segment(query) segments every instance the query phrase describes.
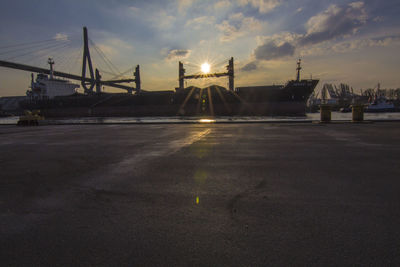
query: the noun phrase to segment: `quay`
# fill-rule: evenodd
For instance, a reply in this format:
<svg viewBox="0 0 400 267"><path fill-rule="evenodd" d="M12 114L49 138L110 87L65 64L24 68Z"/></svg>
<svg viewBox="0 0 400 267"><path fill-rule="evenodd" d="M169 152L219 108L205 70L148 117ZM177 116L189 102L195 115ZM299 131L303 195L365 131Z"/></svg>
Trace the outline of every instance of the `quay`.
<svg viewBox="0 0 400 267"><path fill-rule="evenodd" d="M400 266L400 122L344 123L277 123L207 124L53 125L34 127L0 126L0 259L3 266L248 266Z"/></svg>

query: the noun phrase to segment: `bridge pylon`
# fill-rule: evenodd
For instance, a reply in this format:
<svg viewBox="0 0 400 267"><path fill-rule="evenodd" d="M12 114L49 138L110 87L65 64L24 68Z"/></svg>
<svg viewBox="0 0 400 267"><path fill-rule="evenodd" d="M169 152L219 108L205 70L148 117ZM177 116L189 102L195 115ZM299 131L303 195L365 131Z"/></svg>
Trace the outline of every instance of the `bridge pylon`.
<svg viewBox="0 0 400 267"><path fill-rule="evenodd" d="M96 79L94 75L92 62L91 60L88 42L88 32L86 27L83 27L83 39L84 43L83 50L82 74L82 77L81 84L84 89L84 92L87 94L93 93L93 89L96 83ZM86 78L86 64L88 64L90 77L90 82L87 82L85 78ZM96 73L97 75L97 70Z"/></svg>

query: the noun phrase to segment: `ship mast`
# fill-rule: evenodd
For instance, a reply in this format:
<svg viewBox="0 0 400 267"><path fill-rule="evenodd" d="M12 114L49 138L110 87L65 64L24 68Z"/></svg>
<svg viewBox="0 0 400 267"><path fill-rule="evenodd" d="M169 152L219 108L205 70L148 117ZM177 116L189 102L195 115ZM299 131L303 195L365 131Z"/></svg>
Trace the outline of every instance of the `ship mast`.
<svg viewBox="0 0 400 267"><path fill-rule="evenodd" d="M50 66L50 79L52 80L54 75L53 74L53 66L55 63L53 59L52 58L48 58L48 63Z"/></svg>
<svg viewBox="0 0 400 267"><path fill-rule="evenodd" d="M299 59L297 63L297 81L300 81L300 70L302 69L301 64L301 59Z"/></svg>

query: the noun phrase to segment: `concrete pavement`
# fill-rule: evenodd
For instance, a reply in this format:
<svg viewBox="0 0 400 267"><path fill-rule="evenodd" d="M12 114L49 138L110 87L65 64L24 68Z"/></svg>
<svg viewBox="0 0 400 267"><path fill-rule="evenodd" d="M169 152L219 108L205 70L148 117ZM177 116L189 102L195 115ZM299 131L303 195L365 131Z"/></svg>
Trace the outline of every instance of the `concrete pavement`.
<svg viewBox="0 0 400 267"><path fill-rule="evenodd" d="M0 260L3 266L150 266L289 266L355 266L395 266L400 264L400 167L400 122L340 124L295 123L255 124L71 125L23 128L11 126L0 126Z"/></svg>

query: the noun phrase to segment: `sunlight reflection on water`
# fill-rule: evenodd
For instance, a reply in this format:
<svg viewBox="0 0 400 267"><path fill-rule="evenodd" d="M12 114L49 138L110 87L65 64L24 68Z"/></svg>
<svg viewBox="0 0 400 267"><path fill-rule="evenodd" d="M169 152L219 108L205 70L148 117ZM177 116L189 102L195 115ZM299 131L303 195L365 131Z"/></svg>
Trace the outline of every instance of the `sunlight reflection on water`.
<svg viewBox="0 0 400 267"><path fill-rule="evenodd" d="M199 123L214 123L217 121L214 119L201 119L200 118Z"/></svg>
<svg viewBox="0 0 400 267"><path fill-rule="evenodd" d="M250 122L295 122L316 121L320 120L320 113L309 113L302 117L280 116L245 116L223 117L206 118L192 117L114 117L89 117L75 118L53 119L49 119L45 120L45 124L55 125L62 124L136 124L159 123L161 124L166 123L220 123L229 122L233 123ZM395 113L364 113L364 120L400 120L400 112ZM352 116L351 113L332 112L332 121L350 121ZM18 120L18 116L14 116L12 117L6 117L0 118L0 125L15 125Z"/></svg>

